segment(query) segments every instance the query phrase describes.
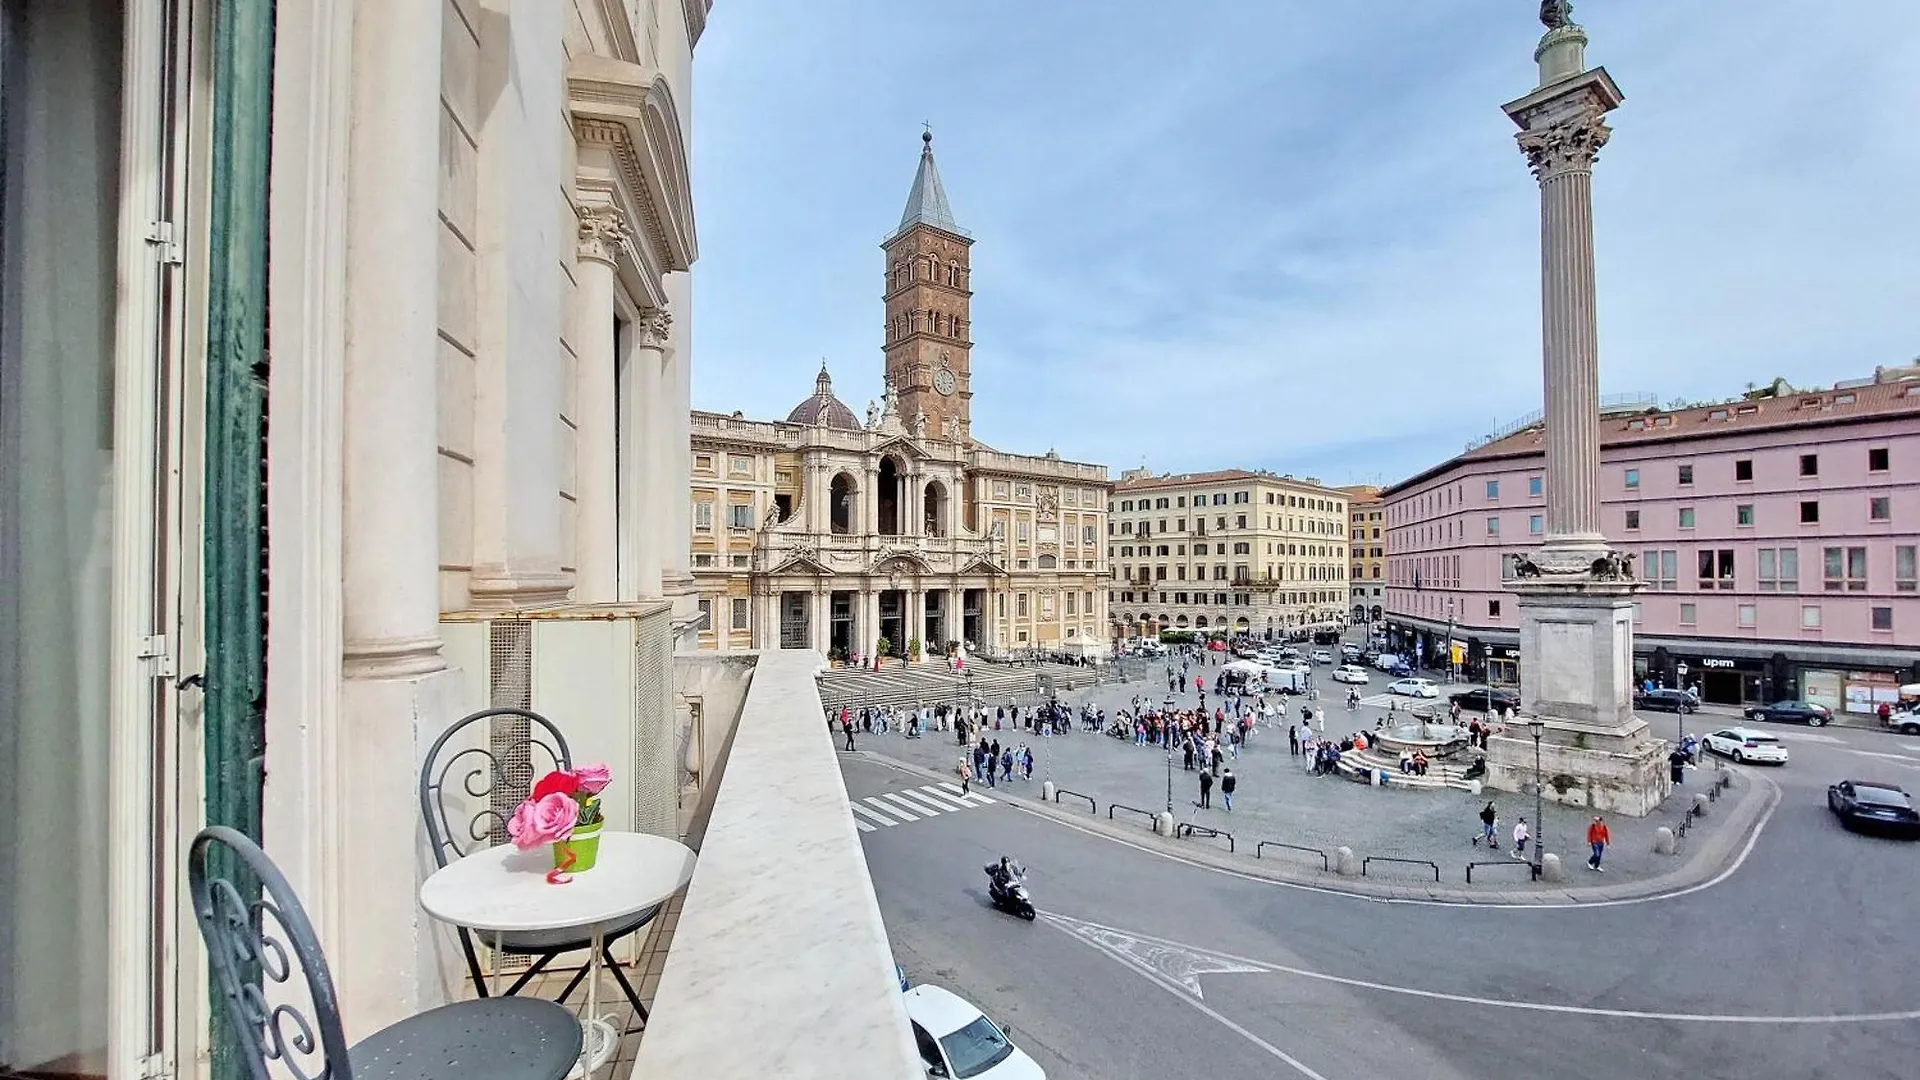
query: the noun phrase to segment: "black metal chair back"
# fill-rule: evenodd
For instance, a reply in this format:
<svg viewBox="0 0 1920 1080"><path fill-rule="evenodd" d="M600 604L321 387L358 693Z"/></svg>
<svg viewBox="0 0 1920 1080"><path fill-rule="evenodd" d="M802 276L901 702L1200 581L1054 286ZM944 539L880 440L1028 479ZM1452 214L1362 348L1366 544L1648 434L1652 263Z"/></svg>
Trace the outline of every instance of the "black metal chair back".
<svg viewBox="0 0 1920 1080"><path fill-rule="evenodd" d="M435 863L442 867L476 849L507 842L506 823L538 777L552 770L571 768L570 750L564 737L553 723L533 711L508 707L481 710L460 719L438 737L424 757L419 784L419 798ZM447 754L449 744L473 725L488 721L486 746L464 745ZM480 810L472 810L474 800L486 803Z"/></svg>
<svg viewBox="0 0 1920 1080"><path fill-rule="evenodd" d="M334 987L316 935L293 889L265 853L246 835L225 826L211 826L196 835L189 852L189 887L195 918L208 949L214 989L235 1032L251 1080L282 1080L270 1070L270 1062L297 1080L353 1080Z"/></svg>

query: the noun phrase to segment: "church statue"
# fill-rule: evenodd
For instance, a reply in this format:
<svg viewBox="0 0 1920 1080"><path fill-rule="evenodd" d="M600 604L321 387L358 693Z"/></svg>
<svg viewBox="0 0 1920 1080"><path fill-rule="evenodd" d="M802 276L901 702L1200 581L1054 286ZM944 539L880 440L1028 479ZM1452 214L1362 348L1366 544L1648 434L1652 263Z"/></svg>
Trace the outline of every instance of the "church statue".
<svg viewBox="0 0 1920 1080"><path fill-rule="evenodd" d="M880 416L879 407L871 398L867 404L866 413L866 427L870 429L876 427Z"/></svg>
<svg viewBox="0 0 1920 1080"><path fill-rule="evenodd" d="M1542 0L1539 11L1539 21L1550 30L1559 29L1571 24L1572 0Z"/></svg>
<svg viewBox="0 0 1920 1080"><path fill-rule="evenodd" d="M912 422L912 428L913 436L917 439L924 439L926 435L928 417L924 410L918 410L915 415Z"/></svg>
<svg viewBox="0 0 1920 1080"><path fill-rule="evenodd" d="M884 403L883 416L897 416L899 401L897 389L892 377L889 375L884 378L884 391L883 395Z"/></svg>

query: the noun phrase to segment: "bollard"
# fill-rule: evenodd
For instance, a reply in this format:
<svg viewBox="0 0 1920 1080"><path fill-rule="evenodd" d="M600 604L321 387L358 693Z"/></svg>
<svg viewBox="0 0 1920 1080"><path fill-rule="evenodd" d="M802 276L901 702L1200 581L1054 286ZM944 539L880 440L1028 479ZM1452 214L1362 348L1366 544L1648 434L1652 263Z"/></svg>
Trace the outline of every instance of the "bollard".
<svg viewBox="0 0 1920 1080"><path fill-rule="evenodd" d="M1703 793L1697 793L1693 795L1693 809L1695 817L1703 817L1707 815L1709 800L1707 795Z"/></svg>
<svg viewBox="0 0 1920 1080"><path fill-rule="evenodd" d="M1653 847L1654 853L1662 855L1673 855L1676 849L1674 832L1670 827L1660 826L1656 831Z"/></svg>
<svg viewBox="0 0 1920 1080"><path fill-rule="evenodd" d="M1556 883L1564 880L1564 872L1559 855L1552 853L1545 853L1542 857L1541 877L1544 881Z"/></svg>
<svg viewBox="0 0 1920 1080"><path fill-rule="evenodd" d="M1342 846L1336 849L1336 872L1342 876L1354 876L1359 874L1361 869L1361 862L1350 847Z"/></svg>
<svg viewBox="0 0 1920 1080"><path fill-rule="evenodd" d="M1053 781L1048 780L1043 782L1042 789L1043 801L1053 801L1055 798L1056 787Z"/></svg>
<svg viewBox="0 0 1920 1080"><path fill-rule="evenodd" d="M1482 782L1476 779L1467 781L1469 793L1475 796L1480 795L1483 789Z"/></svg>
<svg viewBox="0 0 1920 1080"><path fill-rule="evenodd" d="M1155 817L1155 829L1158 834L1164 837L1172 837L1174 832L1174 822L1173 815L1169 812L1164 811Z"/></svg>

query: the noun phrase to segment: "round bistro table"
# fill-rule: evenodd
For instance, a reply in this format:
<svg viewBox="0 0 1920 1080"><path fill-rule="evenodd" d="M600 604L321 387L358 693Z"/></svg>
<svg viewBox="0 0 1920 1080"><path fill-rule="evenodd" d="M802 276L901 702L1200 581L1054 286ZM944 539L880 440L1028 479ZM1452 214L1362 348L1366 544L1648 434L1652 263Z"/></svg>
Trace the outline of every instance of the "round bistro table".
<svg viewBox="0 0 1920 1080"><path fill-rule="evenodd" d="M689 882L697 858L692 850L677 841L649 834L602 831L595 868L576 874L563 884L550 884L546 878L553 865L549 844L523 850L509 843L474 852L436 871L422 885L418 900L428 913L445 922L495 936L496 964L490 986L497 992L499 935L514 932L579 929L590 937L587 1011L580 1073L587 1079L611 1056L619 1038L613 1024L597 1014L604 931L668 900Z"/></svg>

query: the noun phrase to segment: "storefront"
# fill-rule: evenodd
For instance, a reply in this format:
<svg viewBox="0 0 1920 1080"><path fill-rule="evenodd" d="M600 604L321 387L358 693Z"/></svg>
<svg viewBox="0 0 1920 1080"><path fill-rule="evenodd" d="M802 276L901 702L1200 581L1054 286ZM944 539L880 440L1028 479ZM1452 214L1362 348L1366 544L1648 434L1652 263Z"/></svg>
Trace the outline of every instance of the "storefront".
<svg viewBox="0 0 1920 1080"><path fill-rule="evenodd" d="M1776 700L1782 695L1777 689L1785 683L1780 666L1761 658L1715 654L1681 653L1662 646L1635 660L1635 682L1643 687L1650 679L1656 687L1690 689L1703 703L1740 706Z"/></svg>
<svg viewBox="0 0 1920 1080"><path fill-rule="evenodd" d="M1851 670L1822 667L1802 667L1800 677L1804 699L1827 707L1837 714L1842 713L1865 716L1873 715L1883 702L1891 707L1898 705L1901 677L1897 672Z"/></svg>
<svg viewBox="0 0 1920 1080"><path fill-rule="evenodd" d="M1520 651L1518 646L1488 646L1486 659L1487 679L1492 686L1518 687L1520 679L1519 666Z"/></svg>

